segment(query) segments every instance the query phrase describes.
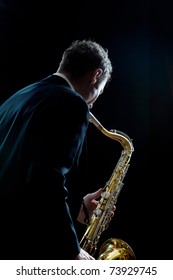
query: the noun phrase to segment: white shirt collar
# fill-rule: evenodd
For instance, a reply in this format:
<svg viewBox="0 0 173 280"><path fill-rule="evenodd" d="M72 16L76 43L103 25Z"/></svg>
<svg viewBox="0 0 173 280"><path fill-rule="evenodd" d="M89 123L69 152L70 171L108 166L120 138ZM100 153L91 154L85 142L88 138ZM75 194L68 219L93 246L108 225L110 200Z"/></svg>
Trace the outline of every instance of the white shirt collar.
<svg viewBox="0 0 173 280"><path fill-rule="evenodd" d="M57 72L52 75L55 75L60 76L61 77L66 80L66 81L70 86L73 90L75 90L71 83L64 74L58 72L57 74Z"/></svg>

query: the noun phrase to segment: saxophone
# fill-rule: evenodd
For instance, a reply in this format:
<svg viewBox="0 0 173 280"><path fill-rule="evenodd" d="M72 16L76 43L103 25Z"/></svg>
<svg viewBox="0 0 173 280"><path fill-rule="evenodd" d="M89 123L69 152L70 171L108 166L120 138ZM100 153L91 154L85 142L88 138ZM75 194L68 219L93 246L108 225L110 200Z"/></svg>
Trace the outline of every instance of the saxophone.
<svg viewBox="0 0 173 280"><path fill-rule="evenodd" d="M100 199L96 208L93 213L87 226L86 225L86 230L80 242L81 247L89 253L89 254L94 255L97 249L97 245L99 241L102 232L108 228L109 223L108 221L110 212L115 204L116 206L117 199L123 185L123 180L125 176L129 166L129 162L134 148L131 140L126 134L116 130L109 131L104 128L90 111L90 122L94 124L102 133L111 139L116 140L122 145L123 149L120 157L109 180L106 184L104 188ZM114 238L110 238L103 243L99 251L98 260L118 260L136 259L134 252L130 246L124 241L120 239Z"/></svg>

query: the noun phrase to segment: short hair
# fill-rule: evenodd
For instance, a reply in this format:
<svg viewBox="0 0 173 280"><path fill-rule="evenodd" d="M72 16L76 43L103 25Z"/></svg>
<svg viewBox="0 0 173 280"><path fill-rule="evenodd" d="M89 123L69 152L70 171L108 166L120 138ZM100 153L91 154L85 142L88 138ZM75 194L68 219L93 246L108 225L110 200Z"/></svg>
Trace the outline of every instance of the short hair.
<svg viewBox="0 0 173 280"><path fill-rule="evenodd" d="M108 50L104 48L98 43L92 40L87 40L83 39L85 40L79 40L73 41L71 45L64 51L61 62L60 61L59 69L69 73L70 74L72 78L77 78L82 76L86 74L90 71L95 70L100 67L103 71L103 74L101 75L100 80L101 81L105 79L110 80L112 71L112 65L110 60L108 56Z"/></svg>

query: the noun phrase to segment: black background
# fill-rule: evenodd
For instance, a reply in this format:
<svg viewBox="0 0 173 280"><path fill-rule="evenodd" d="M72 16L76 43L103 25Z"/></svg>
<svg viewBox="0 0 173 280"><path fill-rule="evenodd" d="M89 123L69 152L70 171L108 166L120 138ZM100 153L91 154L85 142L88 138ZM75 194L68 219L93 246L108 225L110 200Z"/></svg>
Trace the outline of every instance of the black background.
<svg viewBox="0 0 173 280"><path fill-rule="evenodd" d="M92 111L99 120L108 130L114 128L124 132L132 139L135 149L130 162L130 167L124 181L124 186L118 199L116 214L107 231L103 233L103 237L118 237L128 242L135 251L137 259L172 259L172 186L173 131L172 127L173 115L173 62L172 1L158 1L154 0L128 1L68 1L64 2L56 1L15 1L0 1L0 104L16 90L56 71L63 51L74 39L94 39L100 43L109 50L109 56L112 62L114 69L112 80L105 92L97 101ZM81 157L81 173L75 176L75 180L84 191L95 191L99 187L103 186L110 177L122 149L118 143L107 138L91 125L88 131L85 155L87 153L87 169Z"/></svg>

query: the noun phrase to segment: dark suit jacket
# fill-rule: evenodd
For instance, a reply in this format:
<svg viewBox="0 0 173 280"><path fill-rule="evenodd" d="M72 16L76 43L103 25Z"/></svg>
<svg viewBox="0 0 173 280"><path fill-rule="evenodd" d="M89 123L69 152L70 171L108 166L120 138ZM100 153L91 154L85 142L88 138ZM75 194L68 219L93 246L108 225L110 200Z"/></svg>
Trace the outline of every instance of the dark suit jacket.
<svg viewBox="0 0 173 280"><path fill-rule="evenodd" d="M55 75L52 75L44 79L28 86L12 95L0 108L0 221L1 219L0 240L1 244L0 255L0 259L73 259L79 252L80 248L79 243L70 212L67 201L68 195L68 191L65 185L66 181L66 176L72 168L74 162L78 160L86 133L89 120L89 112L87 104L79 94L73 91L64 79Z"/></svg>

